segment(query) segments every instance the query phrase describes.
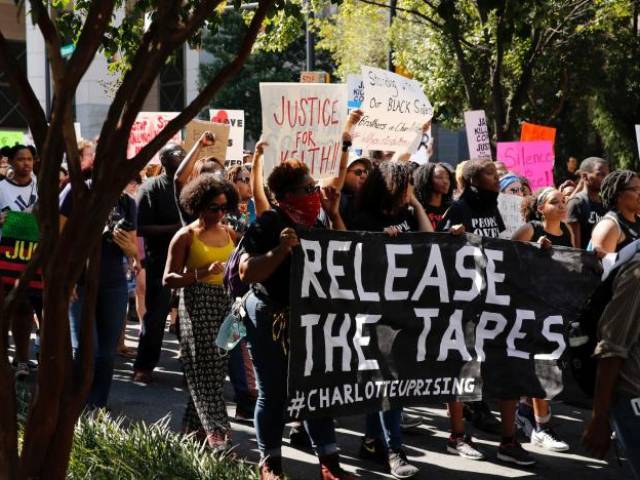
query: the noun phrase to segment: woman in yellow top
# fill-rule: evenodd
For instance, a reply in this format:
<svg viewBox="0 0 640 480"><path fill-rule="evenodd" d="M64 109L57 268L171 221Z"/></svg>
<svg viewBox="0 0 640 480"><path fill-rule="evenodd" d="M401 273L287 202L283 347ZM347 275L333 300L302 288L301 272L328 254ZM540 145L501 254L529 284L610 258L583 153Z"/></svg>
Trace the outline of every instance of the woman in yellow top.
<svg viewBox="0 0 640 480"><path fill-rule="evenodd" d="M227 370L227 358L219 352L214 342L220 326L230 307L230 300L222 284L224 267L234 248L234 233L221 223L227 211L236 211L238 196L233 184L213 174L204 174L189 182L181 192L180 201L183 208L198 219L179 230L171 241L163 280L165 287L181 289L179 307L181 336L180 341L181 360L191 397L184 419L188 430L190 418L195 410L205 432L210 446L217 450L226 448L229 444L230 428L223 396L223 386Z"/></svg>

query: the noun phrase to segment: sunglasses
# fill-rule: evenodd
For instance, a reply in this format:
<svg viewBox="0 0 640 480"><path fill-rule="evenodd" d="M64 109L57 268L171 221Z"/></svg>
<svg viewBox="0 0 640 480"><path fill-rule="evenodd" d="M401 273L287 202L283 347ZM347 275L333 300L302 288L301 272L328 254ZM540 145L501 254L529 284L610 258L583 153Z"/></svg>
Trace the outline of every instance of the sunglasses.
<svg viewBox="0 0 640 480"><path fill-rule="evenodd" d="M368 175L368 169L360 168L355 168L357 169L350 170L348 171L354 174L355 176L360 177L363 175Z"/></svg>
<svg viewBox="0 0 640 480"><path fill-rule="evenodd" d="M310 195L314 193L320 192L320 187L316 185L312 184L310 184L303 187L301 187L295 188L291 190L291 193L300 193Z"/></svg>
<svg viewBox="0 0 640 480"><path fill-rule="evenodd" d="M250 177L238 177L237 179L236 177L236 182L240 182L245 184L249 184L250 182Z"/></svg>
<svg viewBox="0 0 640 480"><path fill-rule="evenodd" d="M227 204L217 205L218 204L213 204L209 206L207 210L210 212L215 213L225 212L229 209L228 208Z"/></svg>

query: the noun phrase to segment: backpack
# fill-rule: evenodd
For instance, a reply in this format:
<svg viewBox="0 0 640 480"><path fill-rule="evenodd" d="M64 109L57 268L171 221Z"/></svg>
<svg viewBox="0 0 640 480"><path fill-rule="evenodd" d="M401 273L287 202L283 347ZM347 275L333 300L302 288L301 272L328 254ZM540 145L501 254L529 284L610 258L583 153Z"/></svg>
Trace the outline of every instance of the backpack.
<svg viewBox="0 0 640 480"><path fill-rule="evenodd" d="M245 283L240 279L239 270L240 259L244 251L244 236L236 246L225 266L223 277L223 284L227 293L233 298L243 297L249 290L249 285Z"/></svg>

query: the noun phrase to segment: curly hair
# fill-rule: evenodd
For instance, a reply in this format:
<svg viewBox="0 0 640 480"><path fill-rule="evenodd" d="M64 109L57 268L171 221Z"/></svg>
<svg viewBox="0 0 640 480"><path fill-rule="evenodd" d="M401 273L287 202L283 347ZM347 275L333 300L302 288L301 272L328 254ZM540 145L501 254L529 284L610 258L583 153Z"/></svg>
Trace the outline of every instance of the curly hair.
<svg viewBox="0 0 640 480"><path fill-rule="evenodd" d="M612 210L616 208L617 200L621 192L626 188L627 188L633 178L637 178L638 176L635 172L628 170L617 170L607 175L602 182L600 192L603 205L607 210Z"/></svg>
<svg viewBox="0 0 640 480"><path fill-rule="evenodd" d="M487 159L474 159L466 161L463 167L462 173L462 177L466 186L471 185L473 180L477 178L482 171L488 164L492 164L492 161Z"/></svg>
<svg viewBox="0 0 640 480"><path fill-rule="evenodd" d="M245 165L236 165L229 167L226 171L226 175L225 175L227 180L233 183L233 182L237 181L239 174L243 171L249 171L246 167Z"/></svg>
<svg viewBox="0 0 640 480"><path fill-rule="evenodd" d="M306 164L298 160L288 160L277 165L269 176L267 182L269 188L274 195L276 199L280 199L294 188L302 184L305 177L309 174L309 170Z"/></svg>
<svg viewBox="0 0 640 480"><path fill-rule="evenodd" d="M447 204L451 201L455 187L455 178L451 171L443 163L427 163L420 166L414 171L414 179L415 193L416 197L424 207L427 204L433 191L433 178L436 168L439 166L445 170L449 176L450 183L448 192L443 195L443 204Z"/></svg>
<svg viewBox="0 0 640 480"><path fill-rule="evenodd" d="M387 161L373 166L360 190L358 204L360 208L374 214L378 214L395 210L403 206L401 202L407 189L413 182L413 177L410 166L405 162L391 161Z"/></svg>
<svg viewBox="0 0 640 480"><path fill-rule="evenodd" d="M239 202L238 194L233 184L215 174L203 174L194 179L186 184L180 195L180 204L189 215L199 215L205 212L214 198L223 193L226 198L227 210L232 211L236 210Z"/></svg>
<svg viewBox="0 0 640 480"><path fill-rule="evenodd" d="M542 216L538 210L538 206L544 205L552 193L559 191L552 187L546 187L538 190L532 195L524 197L521 206L521 212L525 222L529 222L533 220L542 220Z"/></svg>

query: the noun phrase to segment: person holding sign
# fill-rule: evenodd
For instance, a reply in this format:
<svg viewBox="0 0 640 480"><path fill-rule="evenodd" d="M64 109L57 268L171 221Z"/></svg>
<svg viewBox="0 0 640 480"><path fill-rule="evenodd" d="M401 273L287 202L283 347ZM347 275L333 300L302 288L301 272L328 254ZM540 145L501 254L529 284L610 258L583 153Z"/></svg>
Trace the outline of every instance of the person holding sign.
<svg viewBox="0 0 640 480"><path fill-rule="evenodd" d="M557 246L572 247L573 243L572 232L564 222L567 215L566 201L560 191L550 186L537 191L535 196L526 197L522 205L523 217L527 223L515 232L512 239L517 241L536 242L546 248ZM529 404L529 399L520 402L516 415L516 423L534 445L553 451L562 452L569 450L569 445L561 439L549 424L551 419L551 410L548 400L535 398Z"/></svg>
<svg viewBox="0 0 640 480"><path fill-rule="evenodd" d="M186 185L180 196L181 205L189 215L195 216L197 220L179 230L171 241L163 278L164 286L174 289L180 288L180 348L182 365L191 397L184 416L184 428L188 431L201 424L206 434L209 446L216 451L226 450L229 445L230 428L223 396L223 388L227 370L227 357L219 352L214 343L221 324L229 310L232 301L223 288L224 266L234 249L235 233L221 223L227 211L237 209L238 195L232 183L211 174L198 177Z"/></svg>
<svg viewBox="0 0 640 480"><path fill-rule="evenodd" d="M573 232L574 238L574 247L586 249L590 241L593 228L605 214L606 210L601 201L600 190L603 179L609 174L609 166L604 159L596 157L590 157L582 161L579 169L581 178L580 183L576 189L579 193L574 194L568 204L568 223Z"/></svg>
<svg viewBox="0 0 640 480"><path fill-rule="evenodd" d="M496 167L491 160L473 160L465 162L462 174L466 186L460 198L451 206L438 226L439 230L455 233L468 232L484 237L497 238L505 226L497 206L497 202L500 189L500 183ZM515 434L515 412L517 404L518 392L514 392L512 399L500 399L501 425L502 440L498 450L498 460L525 466L536 463L517 441ZM496 430L497 421L485 401L465 403L466 415L478 429L492 432ZM450 415L454 433L464 432L462 421L463 409L459 402L450 402Z"/></svg>
<svg viewBox="0 0 640 480"><path fill-rule="evenodd" d="M637 217L640 210L640 179L635 172L628 170L620 170L610 173L603 181L601 187L602 204L608 211L593 229L591 242L591 246L594 250L607 253L616 252L633 241L640 238L640 222Z"/></svg>
<svg viewBox="0 0 640 480"><path fill-rule="evenodd" d="M320 210L324 208L336 228L345 229L339 213L339 197L333 189L328 189L329 194L324 198L305 164L296 160L288 160L276 166L268 178L268 185L277 202L273 209L265 211L247 231L243 239L244 249L240 264L240 277L242 281L251 285L251 290L244 304L249 318L246 322L248 339L250 343L256 374L259 393L255 411L256 434L261 457L260 479L283 479L281 449L285 420L285 408L287 404L287 367L288 355L287 334L291 253L299 244L297 229L323 226L317 221ZM305 425L320 462L321 480L350 479L356 478L341 469L332 418L319 418L307 421Z"/></svg>
<svg viewBox="0 0 640 480"><path fill-rule="evenodd" d="M33 212L38 196L37 180L33 173L34 161L32 149L24 145L17 144L8 150L9 163L13 172L13 177L0 180L0 226L4 223L8 211L29 213ZM33 324L34 308L40 317L42 300L39 295L33 294L30 302L26 298L20 301L17 313L11 325L16 351L14 362L16 379L29 376L31 365L29 361L29 346L30 336ZM14 285L5 285L5 292L11 289Z"/></svg>

